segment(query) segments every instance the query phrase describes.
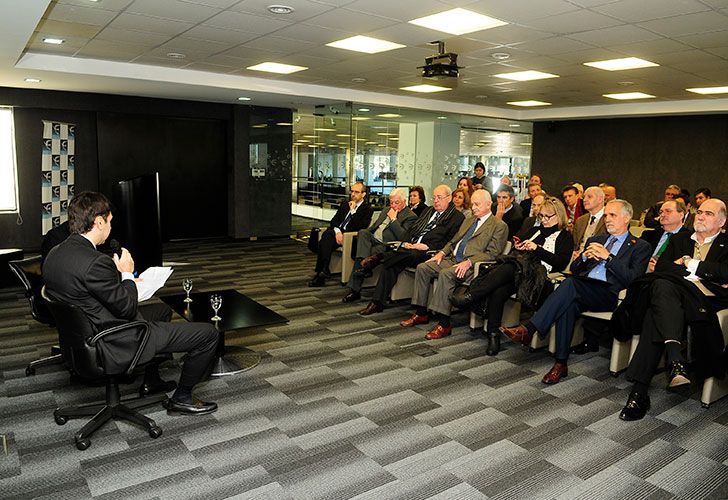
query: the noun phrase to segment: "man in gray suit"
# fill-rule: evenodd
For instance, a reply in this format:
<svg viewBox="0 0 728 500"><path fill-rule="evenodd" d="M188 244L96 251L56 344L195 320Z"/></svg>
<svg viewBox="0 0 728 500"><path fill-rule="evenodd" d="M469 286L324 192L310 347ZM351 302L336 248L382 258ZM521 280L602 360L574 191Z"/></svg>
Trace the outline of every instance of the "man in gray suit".
<svg viewBox="0 0 728 500"><path fill-rule="evenodd" d="M355 261L353 271L347 285L351 291L341 300L346 303L355 301L360 299L360 292L365 278L371 275L371 271L363 269L361 265L362 260L368 257L382 254L386 249L385 243L393 241L401 241L404 237L407 230L418 218L407 205L408 196L406 191L401 188L394 188L389 195L389 211L383 210L375 222L369 228L359 230L357 237L357 243Z"/></svg>
<svg viewBox="0 0 728 500"><path fill-rule="evenodd" d="M476 190L471 198L473 217L466 218L459 230L448 244L427 261L418 265L415 276L415 286L412 302L417 308L415 314L406 320L400 322L401 326L409 327L429 322L428 311L428 300L431 280L437 276L438 280L433 296L429 299L429 309L437 313L439 322L426 336L427 340L438 339L450 335L452 330L450 319L451 305L448 299L456 285L468 281L473 275L475 262L491 260L503 252L508 238L508 225L493 215L491 211L492 202L490 193L484 190Z"/></svg>

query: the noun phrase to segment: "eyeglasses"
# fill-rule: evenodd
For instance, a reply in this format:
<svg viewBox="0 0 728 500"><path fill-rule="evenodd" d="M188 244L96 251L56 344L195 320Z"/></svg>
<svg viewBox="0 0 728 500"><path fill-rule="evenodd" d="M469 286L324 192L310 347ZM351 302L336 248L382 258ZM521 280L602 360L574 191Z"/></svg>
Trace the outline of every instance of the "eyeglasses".
<svg viewBox="0 0 728 500"><path fill-rule="evenodd" d="M357 190L351 190L350 193L354 193L359 194L363 193L365 191Z"/></svg>
<svg viewBox="0 0 728 500"><path fill-rule="evenodd" d="M541 220L548 220L556 215L555 213L553 214L546 214L540 213L536 216Z"/></svg>
<svg viewBox="0 0 728 500"><path fill-rule="evenodd" d="M449 195L435 195L437 196L433 196L433 199L437 201L440 201L448 199L451 196Z"/></svg>

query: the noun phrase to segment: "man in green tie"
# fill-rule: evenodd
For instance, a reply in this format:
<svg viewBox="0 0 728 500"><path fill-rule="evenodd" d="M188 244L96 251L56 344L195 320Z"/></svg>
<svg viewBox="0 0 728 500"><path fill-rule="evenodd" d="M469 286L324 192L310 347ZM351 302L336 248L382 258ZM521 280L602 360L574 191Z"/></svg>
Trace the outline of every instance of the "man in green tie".
<svg viewBox="0 0 728 500"><path fill-rule="evenodd" d="M653 251L648 264L647 272L654 272L657 261L666 248L671 236L679 232L687 232L683 225L684 216L687 210L686 206L681 200L671 200L663 203L659 211L659 218L660 228L650 231L646 231L642 233L642 238L649 243Z"/></svg>

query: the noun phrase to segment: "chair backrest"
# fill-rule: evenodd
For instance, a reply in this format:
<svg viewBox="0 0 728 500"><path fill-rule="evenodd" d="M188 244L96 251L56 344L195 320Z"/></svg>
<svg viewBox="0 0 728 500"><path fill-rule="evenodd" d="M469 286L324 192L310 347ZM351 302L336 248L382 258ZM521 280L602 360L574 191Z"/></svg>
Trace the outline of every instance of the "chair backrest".
<svg viewBox="0 0 728 500"><path fill-rule="evenodd" d="M54 318L59 335L59 342L64 365L72 372L81 377L89 379L95 379L104 377L104 371L98 364L97 360L96 349L88 344L86 340L94 336L95 332L91 323L81 309L75 306L46 298L46 303Z"/></svg>
<svg viewBox="0 0 728 500"><path fill-rule="evenodd" d="M26 297L30 305L32 317L39 322L52 326L54 325L53 317L47 307L40 295L40 291L44 284L41 271L41 257L37 256L19 260L8 261L9 267L21 283L24 288Z"/></svg>

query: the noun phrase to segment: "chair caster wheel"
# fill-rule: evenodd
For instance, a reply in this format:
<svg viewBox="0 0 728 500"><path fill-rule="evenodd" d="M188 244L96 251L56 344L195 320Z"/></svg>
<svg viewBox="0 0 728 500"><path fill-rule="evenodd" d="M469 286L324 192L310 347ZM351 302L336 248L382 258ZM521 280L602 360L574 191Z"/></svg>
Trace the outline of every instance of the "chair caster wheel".
<svg viewBox="0 0 728 500"><path fill-rule="evenodd" d="M709 409L711 405L710 403L701 403L702 408L705 409Z"/></svg>
<svg viewBox="0 0 728 500"><path fill-rule="evenodd" d="M151 427L148 432L150 437L154 439L155 439L161 436L163 432L161 428L157 426L153 427Z"/></svg>
<svg viewBox="0 0 728 500"><path fill-rule="evenodd" d="M63 425L67 423L67 417L60 415L58 415L55 411L54 413L54 418L55 422L59 425Z"/></svg>
<svg viewBox="0 0 728 500"><path fill-rule="evenodd" d="M90 439L86 438L84 439L76 439L76 446L78 450L82 451L87 449L91 444L91 443Z"/></svg>
<svg viewBox="0 0 728 500"><path fill-rule="evenodd" d="M25 368L25 371L26 377L35 375L36 373L35 369L29 366Z"/></svg>

